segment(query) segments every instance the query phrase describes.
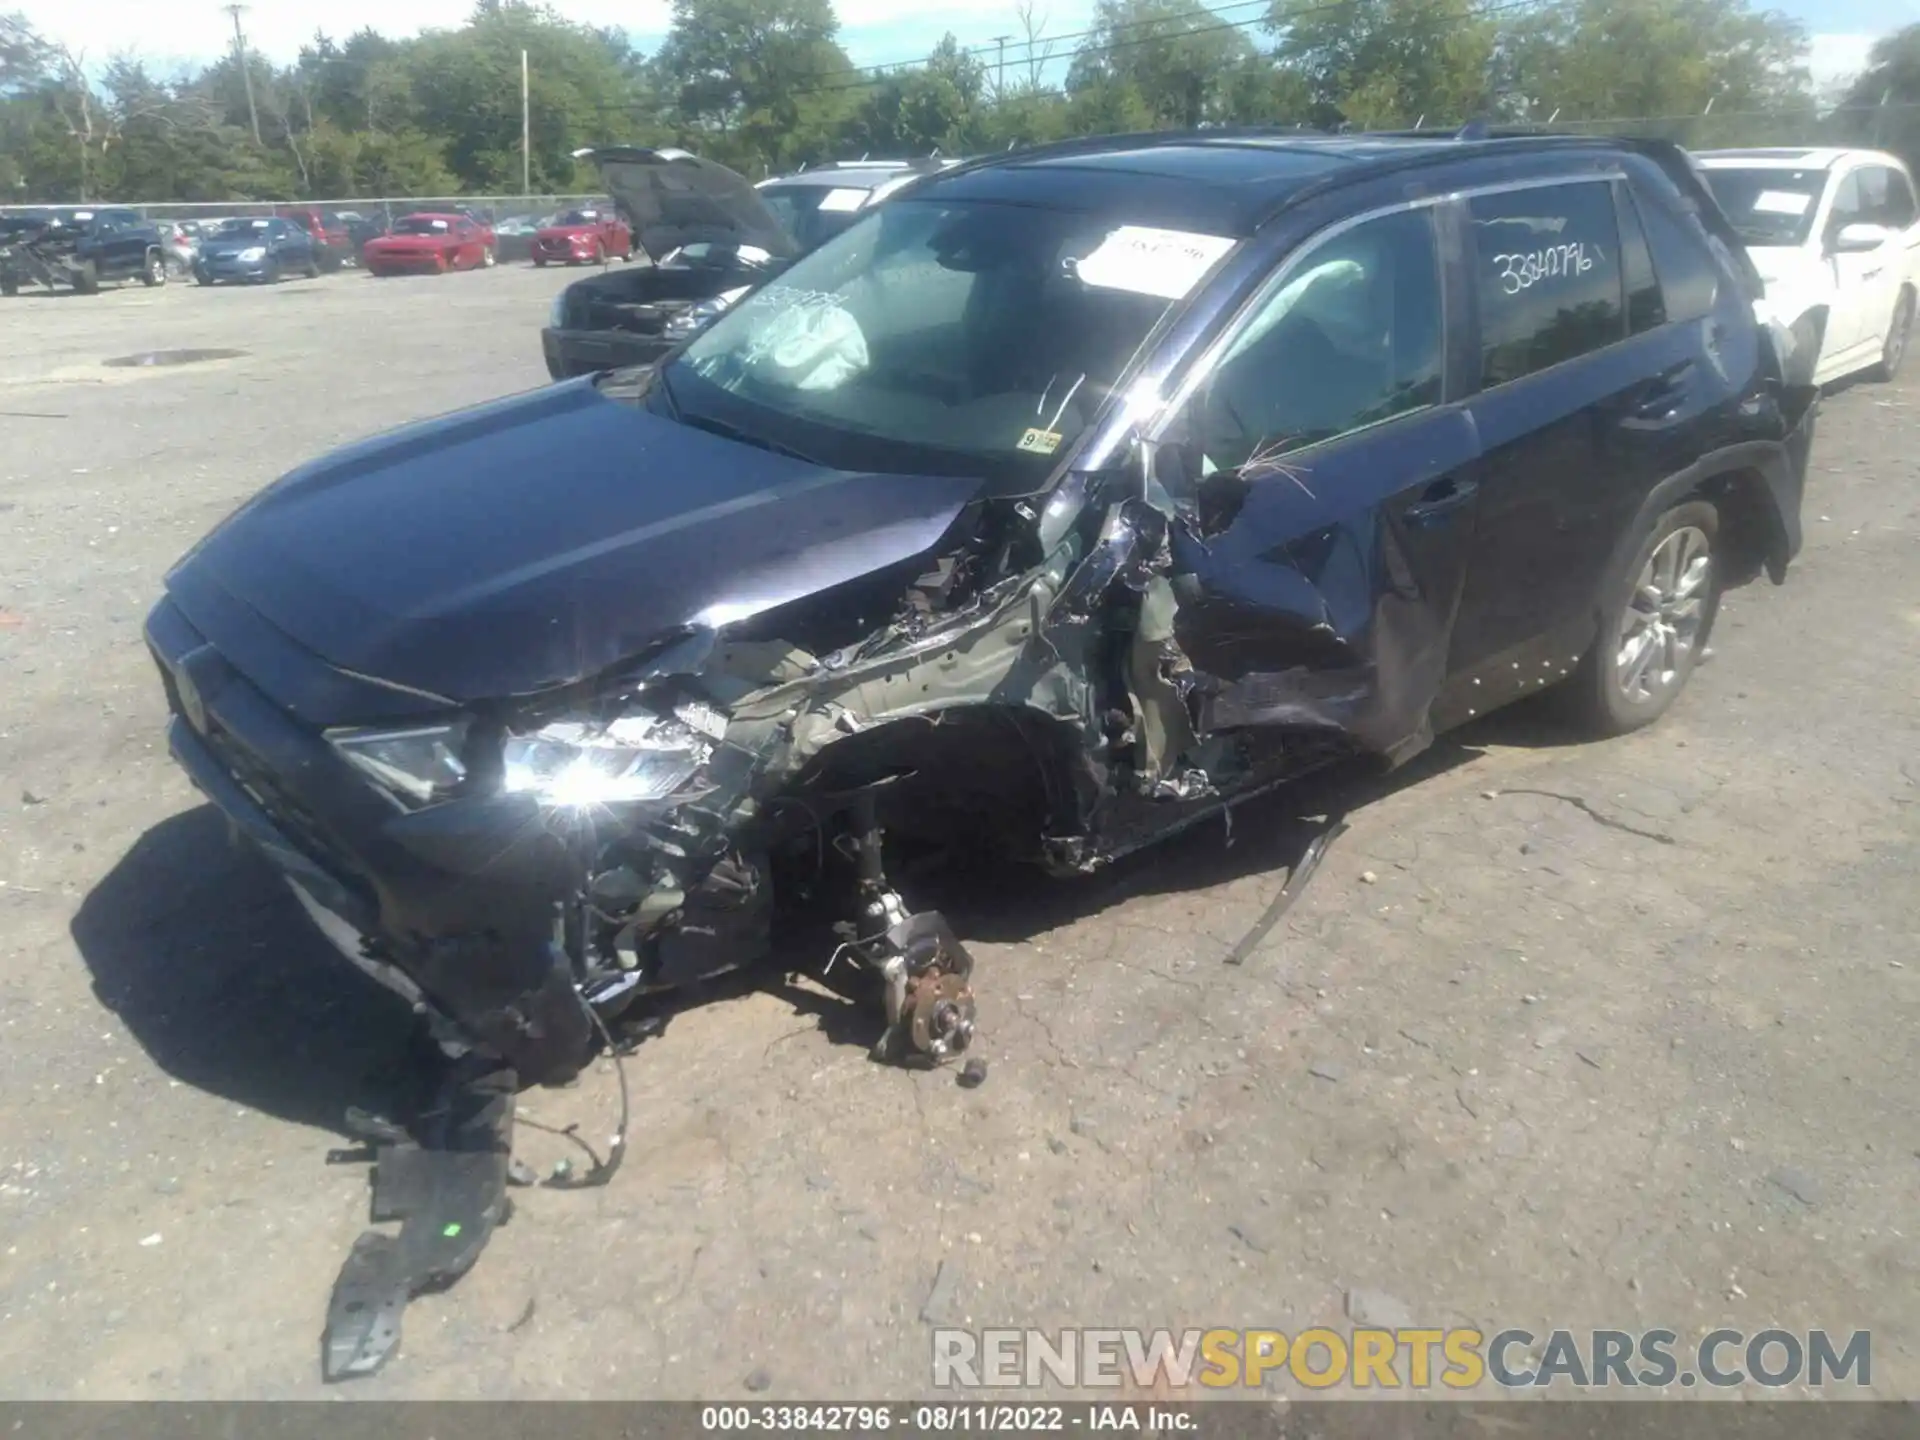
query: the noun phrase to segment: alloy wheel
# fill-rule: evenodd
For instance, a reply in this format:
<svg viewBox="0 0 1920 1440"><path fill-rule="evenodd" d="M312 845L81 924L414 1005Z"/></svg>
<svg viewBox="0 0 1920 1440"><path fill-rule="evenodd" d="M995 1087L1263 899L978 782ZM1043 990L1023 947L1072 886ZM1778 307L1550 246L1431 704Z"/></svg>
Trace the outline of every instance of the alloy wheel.
<svg viewBox="0 0 1920 1440"><path fill-rule="evenodd" d="M1703 530L1685 525L1663 539L1648 557L1621 619L1616 652L1616 675L1622 694L1629 703L1645 705L1678 684L1698 642L1713 581L1711 543Z"/></svg>

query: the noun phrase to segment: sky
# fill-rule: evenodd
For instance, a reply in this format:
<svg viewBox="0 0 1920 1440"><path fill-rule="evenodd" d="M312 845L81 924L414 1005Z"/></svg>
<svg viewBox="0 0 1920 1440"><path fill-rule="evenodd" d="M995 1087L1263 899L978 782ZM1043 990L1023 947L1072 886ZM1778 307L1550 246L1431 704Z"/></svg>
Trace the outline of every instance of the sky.
<svg viewBox="0 0 1920 1440"><path fill-rule="evenodd" d="M39 32L82 52L90 70L122 51L139 55L157 73L166 73L215 58L232 45L231 18L211 0L0 0L0 8L20 8ZM1021 36L1013 0L834 0L842 25L841 40L857 65L907 62L922 58L943 33L952 30L963 46L991 46L998 35ZM331 0L322 8L296 0L257 0L241 18L251 46L280 63L291 61L323 15L328 32L338 39L367 26L396 37L460 24L471 10L471 0ZM1772 0L1776 7L1803 21L1812 35L1810 65L1816 87L1824 94L1834 92L1863 67L1871 44L1879 35L1920 20L1920 0ZM652 50L668 27L669 0L554 0L556 10L579 22L624 27L643 50ZM1048 34L1064 35L1087 28L1093 0L1039 0L1034 9ZM1255 16L1259 10L1244 4L1231 8L1231 19ZM1009 57L1023 53L1009 42ZM1218 9L1222 0L1203 0Z"/></svg>

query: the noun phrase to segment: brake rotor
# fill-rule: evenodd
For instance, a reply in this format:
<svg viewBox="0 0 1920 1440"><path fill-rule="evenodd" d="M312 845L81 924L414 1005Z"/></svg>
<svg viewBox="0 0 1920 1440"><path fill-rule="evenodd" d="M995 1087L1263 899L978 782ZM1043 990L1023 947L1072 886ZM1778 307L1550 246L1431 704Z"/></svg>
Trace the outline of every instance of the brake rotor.
<svg viewBox="0 0 1920 1440"><path fill-rule="evenodd" d="M926 974L913 984L909 1033L914 1048L936 1059L944 1059L962 1052L971 1040L975 1019L974 997L965 979L949 971Z"/></svg>

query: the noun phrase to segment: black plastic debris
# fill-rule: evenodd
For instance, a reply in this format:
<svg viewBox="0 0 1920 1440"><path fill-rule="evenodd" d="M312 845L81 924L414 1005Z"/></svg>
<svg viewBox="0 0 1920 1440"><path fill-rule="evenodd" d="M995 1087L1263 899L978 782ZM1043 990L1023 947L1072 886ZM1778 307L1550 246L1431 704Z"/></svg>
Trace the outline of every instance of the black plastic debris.
<svg viewBox="0 0 1920 1440"><path fill-rule="evenodd" d="M472 1267L496 1228L510 1217L511 1204L506 1194L517 1078L510 1068L472 1058L450 1065L434 1098L409 1134L387 1120L354 1112L348 1121L367 1141L373 1157L371 1219L375 1224L400 1223L398 1233L370 1230L357 1238L336 1280L322 1340L322 1377L327 1383L377 1373L399 1348L403 1310L415 1295L448 1288ZM360 1158L364 1152L334 1152L328 1159Z"/></svg>

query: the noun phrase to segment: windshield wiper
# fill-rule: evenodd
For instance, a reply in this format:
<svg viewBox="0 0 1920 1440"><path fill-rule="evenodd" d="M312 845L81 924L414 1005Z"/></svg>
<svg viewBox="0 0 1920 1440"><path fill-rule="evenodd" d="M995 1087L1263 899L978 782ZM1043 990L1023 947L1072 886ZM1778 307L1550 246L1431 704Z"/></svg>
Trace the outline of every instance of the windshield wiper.
<svg viewBox="0 0 1920 1440"><path fill-rule="evenodd" d="M832 468L819 459L800 450L712 416L691 414L676 406L676 417L680 423L727 438L823 468Z"/></svg>

